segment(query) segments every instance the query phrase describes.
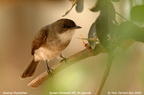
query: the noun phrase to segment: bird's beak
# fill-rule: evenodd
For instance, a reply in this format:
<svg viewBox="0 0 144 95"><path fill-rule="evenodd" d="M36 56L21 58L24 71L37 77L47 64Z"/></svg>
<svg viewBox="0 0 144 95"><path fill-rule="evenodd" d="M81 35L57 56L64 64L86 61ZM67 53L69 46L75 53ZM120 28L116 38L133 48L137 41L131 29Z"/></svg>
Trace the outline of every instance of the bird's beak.
<svg viewBox="0 0 144 95"><path fill-rule="evenodd" d="M83 28L80 26L76 26L73 28L78 29Z"/></svg>

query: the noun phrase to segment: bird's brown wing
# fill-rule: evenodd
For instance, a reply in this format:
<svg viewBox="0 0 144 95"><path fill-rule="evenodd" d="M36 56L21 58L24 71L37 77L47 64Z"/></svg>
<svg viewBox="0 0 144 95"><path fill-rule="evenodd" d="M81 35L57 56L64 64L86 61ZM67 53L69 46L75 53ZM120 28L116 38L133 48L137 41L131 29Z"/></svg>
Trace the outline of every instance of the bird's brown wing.
<svg viewBox="0 0 144 95"><path fill-rule="evenodd" d="M32 45L31 54L34 55L35 50L39 48L39 47L45 43L48 35L48 28L45 27L43 28L36 34L35 38L32 43Z"/></svg>

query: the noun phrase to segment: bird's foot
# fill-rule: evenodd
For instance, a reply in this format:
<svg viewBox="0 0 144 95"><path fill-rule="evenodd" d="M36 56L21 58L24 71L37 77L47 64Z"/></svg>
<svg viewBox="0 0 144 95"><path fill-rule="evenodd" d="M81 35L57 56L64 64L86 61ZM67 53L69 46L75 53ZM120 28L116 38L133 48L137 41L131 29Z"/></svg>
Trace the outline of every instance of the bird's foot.
<svg viewBox="0 0 144 95"><path fill-rule="evenodd" d="M63 57L63 59L59 62L65 62L66 63L67 62L67 58Z"/></svg>
<svg viewBox="0 0 144 95"><path fill-rule="evenodd" d="M50 76L54 76L53 75L54 70L49 67L48 67L47 72Z"/></svg>

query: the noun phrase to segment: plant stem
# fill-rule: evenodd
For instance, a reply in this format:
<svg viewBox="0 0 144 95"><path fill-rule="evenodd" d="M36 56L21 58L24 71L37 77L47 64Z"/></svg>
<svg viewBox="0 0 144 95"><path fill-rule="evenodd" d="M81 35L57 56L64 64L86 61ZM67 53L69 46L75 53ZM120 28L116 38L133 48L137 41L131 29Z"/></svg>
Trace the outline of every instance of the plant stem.
<svg viewBox="0 0 144 95"><path fill-rule="evenodd" d="M113 57L112 53L108 53L108 62L103 76L101 82L97 91L95 95L100 95L105 83L110 72L111 67L112 65Z"/></svg>

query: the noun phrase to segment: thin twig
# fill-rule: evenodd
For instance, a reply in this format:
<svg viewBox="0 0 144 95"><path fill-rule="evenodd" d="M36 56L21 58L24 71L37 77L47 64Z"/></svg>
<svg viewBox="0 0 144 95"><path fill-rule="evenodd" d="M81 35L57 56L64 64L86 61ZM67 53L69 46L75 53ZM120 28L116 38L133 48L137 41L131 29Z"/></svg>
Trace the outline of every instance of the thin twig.
<svg viewBox="0 0 144 95"><path fill-rule="evenodd" d="M70 9L66 11L64 15L62 15L62 17L66 16L73 8L76 4L78 0L73 1L69 0L72 2L72 5Z"/></svg>
<svg viewBox="0 0 144 95"><path fill-rule="evenodd" d="M79 39L81 39L82 44L88 49L92 49L90 44L89 43L85 43L82 37L82 36L81 34Z"/></svg>
<svg viewBox="0 0 144 95"><path fill-rule="evenodd" d="M127 21L130 21L127 19L123 16L117 12L115 11L116 14L119 15L119 16Z"/></svg>
<svg viewBox="0 0 144 95"><path fill-rule="evenodd" d="M105 49L99 44L97 44L95 48L95 49L92 50L91 48L91 50L87 49L85 49L73 55L68 58L67 57L66 63L67 61L66 65L61 63L64 63L62 62L61 62L58 64L52 67L52 68L54 71L53 75L54 75L59 72L65 69L69 66L72 65L77 62L91 56L95 56L101 53L105 53ZM34 88L36 88L37 87L47 80L53 76L50 76L46 73L48 72L44 72L41 74L31 82L27 85Z"/></svg>

